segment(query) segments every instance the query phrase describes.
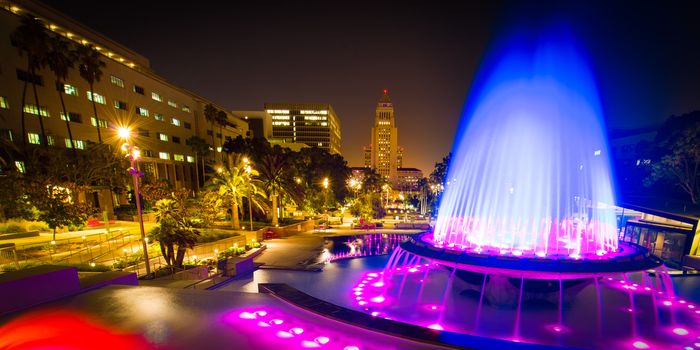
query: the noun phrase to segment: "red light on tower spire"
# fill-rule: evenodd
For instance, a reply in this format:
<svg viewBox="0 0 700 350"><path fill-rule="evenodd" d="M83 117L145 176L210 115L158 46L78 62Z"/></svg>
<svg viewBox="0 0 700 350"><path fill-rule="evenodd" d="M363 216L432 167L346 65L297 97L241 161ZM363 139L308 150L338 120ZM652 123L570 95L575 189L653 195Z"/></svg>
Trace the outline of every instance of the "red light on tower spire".
<svg viewBox="0 0 700 350"><path fill-rule="evenodd" d="M383 91L385 96L386 95L388 94L388 89L384 89Z"/></svg>

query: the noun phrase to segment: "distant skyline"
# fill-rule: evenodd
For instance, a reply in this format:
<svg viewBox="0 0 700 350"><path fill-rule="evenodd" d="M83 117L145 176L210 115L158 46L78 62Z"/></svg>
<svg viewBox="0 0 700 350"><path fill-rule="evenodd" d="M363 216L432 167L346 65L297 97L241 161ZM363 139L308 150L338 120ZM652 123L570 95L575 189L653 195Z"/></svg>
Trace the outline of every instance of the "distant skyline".
<svg viewBox="0 0 700 350"><path fill-rule="evenodd" d="M682 114L700 108L700 32L699 11L694 3L676 1L659 7L652 3L615 3L578 1L434 2L311 2L298 3L278 2L148 2L124 1L44 0L47 4L150 59L154 71L173 83L213 100L231 110L261 110L265 102L322 102L332 104L342 122L342 152L350 166L361 166L363 162L362 146L369 144L375 106L384 89L388 89L396 110L399 144L405 148L404 166L419 168L429 175L434 164L450 151L454 135L471 82L481 60L494 40L517 25L538 25L554 20L569 23L587 50L598 82L608 128L639 127L661 122L671 114Z"/></svg>

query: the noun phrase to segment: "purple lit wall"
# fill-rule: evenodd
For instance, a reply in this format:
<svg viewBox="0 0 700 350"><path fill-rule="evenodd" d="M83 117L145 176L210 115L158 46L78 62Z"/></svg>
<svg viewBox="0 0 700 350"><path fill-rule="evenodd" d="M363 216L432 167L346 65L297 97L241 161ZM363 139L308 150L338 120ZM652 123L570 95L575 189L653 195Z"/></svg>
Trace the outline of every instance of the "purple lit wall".
<svg viewBox="0 0 700 350"><path fill-rule="evenodd" d="M604 256L617 249L617 233L614 211L613 187L600 102L594 80L586 62L571 40L565 34L556 36L518 37L503 45L506 49L497 52L482 66L481 74L472 88L453 150L453 155L434 233L437 245L486 253L559 257Z"/></svg>

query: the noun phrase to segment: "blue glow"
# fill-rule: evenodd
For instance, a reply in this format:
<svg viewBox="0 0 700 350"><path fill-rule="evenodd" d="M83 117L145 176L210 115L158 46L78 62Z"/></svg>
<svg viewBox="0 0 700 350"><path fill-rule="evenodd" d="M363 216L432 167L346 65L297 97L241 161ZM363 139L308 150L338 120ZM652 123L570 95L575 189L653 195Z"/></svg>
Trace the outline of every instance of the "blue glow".
<svg viewBox="0 0 700 350"><path fill-rule="evenodd" d="M485 63L472 90L457 134L445 189L440 206L434 237L438 245L479 252L520 256L573 258L588 257L604 257L617 249L617 231L614 210L611 206L614 202L613 188L601 107L595 82L587 63L568 35L559 33L535 38L521 36L508 43Z"/></svg>

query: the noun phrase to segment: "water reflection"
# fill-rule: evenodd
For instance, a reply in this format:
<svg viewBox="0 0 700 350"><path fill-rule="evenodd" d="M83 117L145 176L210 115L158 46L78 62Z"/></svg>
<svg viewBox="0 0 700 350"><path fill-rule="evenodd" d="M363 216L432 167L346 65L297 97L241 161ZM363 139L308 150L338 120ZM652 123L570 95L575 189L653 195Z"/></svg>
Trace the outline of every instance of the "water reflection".
<svg viewBox="0 0 700 350"><path fill-rule="evenodd" d="M368 256L385 255L390 253L402 242L414 235L412 234L371 233L345 236L337 236L325 237L324 247L328 253L326 256L326 262L330 262L341 259Z"/></svg>

